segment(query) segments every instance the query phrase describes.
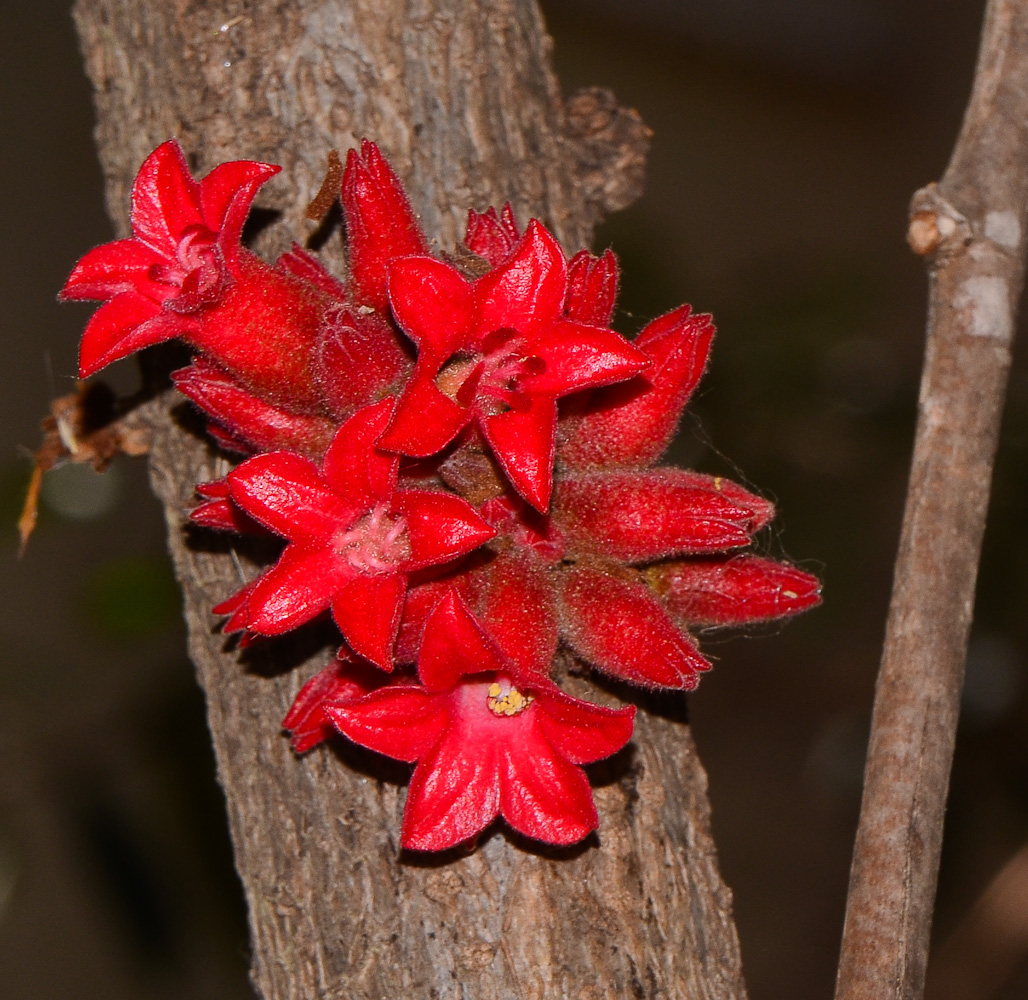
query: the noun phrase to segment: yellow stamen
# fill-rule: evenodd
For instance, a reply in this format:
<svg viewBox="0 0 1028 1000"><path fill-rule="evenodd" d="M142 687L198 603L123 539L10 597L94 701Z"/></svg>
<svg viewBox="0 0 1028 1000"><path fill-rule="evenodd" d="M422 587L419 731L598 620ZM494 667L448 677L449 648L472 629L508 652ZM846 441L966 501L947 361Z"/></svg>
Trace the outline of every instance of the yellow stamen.
<svg viewBox="0 0 1028 1000"><path fill-rule="evenodd" d="M512 717L521 713L529 706L534 699L531 695L524 695L513 686L504 694L501 685L495 681L488 689L487 706L495 715L505 717Z"/></svg>

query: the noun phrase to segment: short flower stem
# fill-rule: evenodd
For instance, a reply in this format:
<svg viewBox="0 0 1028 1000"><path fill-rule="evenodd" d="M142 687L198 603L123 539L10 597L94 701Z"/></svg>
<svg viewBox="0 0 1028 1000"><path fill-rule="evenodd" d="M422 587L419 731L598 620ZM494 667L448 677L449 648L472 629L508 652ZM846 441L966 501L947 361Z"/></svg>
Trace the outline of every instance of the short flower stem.
<svg viewBox="0 0 1028 1000"><path fill-rule="evenodd" d="M1024 279L1028 192L1028 1L992 0L988 6L972 96L952 159L941 182L914 195L909 240L915 252L928 256L930 279L928 334L912 469L876 696L861 815L856 841L835 1000L917 1000L922 996L948 786L980 551L1010 359L1016 311Z"/></svg>

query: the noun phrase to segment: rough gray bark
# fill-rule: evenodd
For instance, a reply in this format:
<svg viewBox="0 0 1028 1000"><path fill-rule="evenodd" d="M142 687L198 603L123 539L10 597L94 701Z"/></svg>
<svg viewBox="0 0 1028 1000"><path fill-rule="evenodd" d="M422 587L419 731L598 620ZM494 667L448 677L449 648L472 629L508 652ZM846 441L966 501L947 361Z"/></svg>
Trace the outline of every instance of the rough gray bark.
<svg viewBox="0 0 1028 1000"><path fill-rule="evenodd" d="M957 723L976 578L1018 304L1023 286L1028 225L1028 1L990 0L972 96L952 159L942 180L918 192L912 202L909 241L916 252L930 256L930 297L927 341L916 442L882 662L878 680L860 823L855 848L836 1000L922 997L947 791Z"/></svg>
<svg viewBox="0 0 1028 1000"><path fill-rule="evenodd" d="M382 997L549 998L655 997L724 1000L745 997L729 893L718 875L702 771L676 698L668 715L641 716L632 749L613 762L596 794L602 822L599 840L574 851L536 853L499 832L468 856L417 862L397 857L403 791L394 771L354 752L323 748L296 760L278 726L299 685L326 659L324 649L290 671L300 654L279 643L247 662L228 649L209 608L239 585L230 555L194 548L183 529L194 483L225 472L203 443L168 417L166 400L153 404L153 486L166 507L171 551L184 589L191 653L208 700L209 719L239 871L251 912L254 984L266 1000ZM444 250L456 243L467 208L512 201L522 221L531 213L551 224L570 251L585 244L598 216L633 199L638 190L648 133L634 113L621 111L604 92L590 91L563 105L547 59L550 43L532 0L247 0L217 9L199 0L77 0L76 17L98 105L97 135L112 217L120 234L126 234L129 183L146 152L176 134L200 172L227 158L265 159L285 167L259 200L282 215L261 233L255 249L271 256L308 231L301 214L321 182L326 152L373 136L403 177L427 231ZM322 254L338 271L343 267L342 247L332 239Z"/></svg>

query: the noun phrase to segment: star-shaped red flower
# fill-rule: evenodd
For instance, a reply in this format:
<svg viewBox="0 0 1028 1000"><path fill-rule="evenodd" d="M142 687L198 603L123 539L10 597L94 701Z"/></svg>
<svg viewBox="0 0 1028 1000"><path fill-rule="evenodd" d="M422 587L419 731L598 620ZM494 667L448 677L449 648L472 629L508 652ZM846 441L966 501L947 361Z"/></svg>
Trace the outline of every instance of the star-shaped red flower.
<svg viewBox="0 0 1028 1000"><path fill-rule="evenodd" d="M395 260L390 268L389 300L398 323L418 346L417 365L380 447L421 458L439 452L474 420L515 488L535 508L545 511L551 495L557 399L569 393L630 378L648 366L650 360L614 331L568 319L563 310L568 286L568 264L554 236L533 219L509 259L482 277L470 282L455 267L429 257L415 256Z"/></svg>
<svg viewBox="0 0 1028 1000"><path fill-rule="evenodd" d="M227 476L231 500L249 516L290 541L276 564L250 586L244 601L228 601L234 612L226 627L272 636L293 629L329 608L351 649L385 670L392 669L392 652L410 572L464 555L492 537L495 531L461 498L442 492L397 489L398 457L379 451L375 445L390 416L394 401L387 399L359 411L341 426L319 469L312 461L287 452L259 455L239 465Z"/></svg>
<svg viewBox="0 0 1028 1000"><path fill-rule="evenodd" d="M631 737L635 708L609 709L565 695L544 675L521 671L510 662L472 617L455 592L451 590L428 619L418 670L423 687L404 685L386 687L359 699L323 707L338 729L354 742L396 759L417 763L409 788L403 824L402 845L415 850L445 850L479 833L499 815L521 834L547 843L562 845L578 842L599 824L588 781L580 766L616 753Z"/></svg>
<svg viewBox="0 0 1028 1000"><path fill-rule="evenodd" d="M108 299L92 317L83 335L80 352L80 377L87 377L113 361L142 348L182 334L197 325L196 314L220 301L246 253L238 242L251 203L259 187L281 168L254 161L235 161L219 165L198 183L193 179L179 144L171 139L157 148L145 161L133 183L131 216L133 237L99 246L80 259L61 292L62 300Z"/></svg>

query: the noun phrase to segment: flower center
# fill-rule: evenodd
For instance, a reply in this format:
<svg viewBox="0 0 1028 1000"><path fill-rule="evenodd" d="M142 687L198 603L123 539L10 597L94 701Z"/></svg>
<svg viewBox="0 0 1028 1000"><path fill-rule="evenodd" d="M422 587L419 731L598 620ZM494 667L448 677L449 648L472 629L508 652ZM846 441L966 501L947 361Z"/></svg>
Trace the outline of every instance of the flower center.
<svg viewBox="0 0 1028 1000"><path fill-rule="evenodd" d="M546 366L542 358L527 353L524 338L513 328L500 328L484 337L480 355L459 354L450 359L441 369L436 381L440 390L465 407L475 405L485 413L490 415L510 409L525 411L530 403L525 394L525 380L542 373Z"/></svg>
<svg viewBox="0 0 1028 1000"><path fill-rule="evenodd" d="M361 573L370 574L393 572L400 563L410 558L409 532L404 518L390 513L387 504L378 505L356 521L336 539L336 551L339 556L345 558L352 568Z"/></svg>
<svg viewBox="0 0 1028 1000"><path fill-rule="evenodd" d="M150 267L150 277L155 281L177 287L180 293L166 303L168 309L183 314L192 313L218 302L229 282L229 278L215 234L204 226L193 226L186 229L180 237L176 247L175 258Z"/></svg>
<svg viewBox="0 0 1028 1000"><path fill-rule="evenodd" d="M500 682L495 682L489 687L486 702L488 709L498 716L512 717L520 714L531 704L534 699L532 695L523 695L516 687L511 686L505 692Z"/></svg>

